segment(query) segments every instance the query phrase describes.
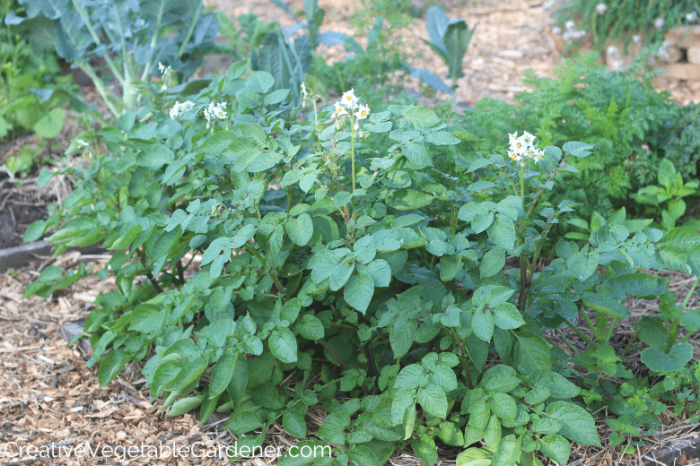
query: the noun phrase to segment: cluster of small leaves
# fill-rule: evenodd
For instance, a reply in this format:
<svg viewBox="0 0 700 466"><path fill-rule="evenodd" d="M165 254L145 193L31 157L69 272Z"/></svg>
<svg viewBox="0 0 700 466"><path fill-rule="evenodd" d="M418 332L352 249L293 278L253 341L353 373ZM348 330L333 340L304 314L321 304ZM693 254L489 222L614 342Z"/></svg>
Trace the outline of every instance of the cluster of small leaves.
<svg viewBox="0 0 700 466"><path fill-rule="evenodd" d="M569 359L544 338L545 328L576 327L576 318L594 313L592 349L608 344L618 319L631 316L624 303L628 296L652 298L666 294L667 281L638 271L643 268L700 272L700 235L682 227L669 232L645 228L632 235L626 227L612 223L593 230L587 243L559 242L553 260L543 269L536 267L550 231L576 204L564 199L554 207L538 205L563 173L576 173L575 163L596 149L576 141L544 149L545 158L516 164L498 154L465 162L461 154L474 136L443 123L431 109L394 104L347 128L330 118L332 107L308 114L308 123L285 120L289 90L276 90L269 72L247 72L247 63L240 61L189 99L195 106L173 121L166 109L146 108L127 112L101 133L105 151L86 168L65 168L77 181L77 187L48 220L33 224L25 239L37 239L49 229L57 251L98 243L115 252L100 277L114 276L115 292L100 294L84 328L94 350L90 364L100 363L99 382L106 385L130 362L141 362L153 397L163 396L172 416L198 409L203 423L216 411L232 413L227 427L237 435L251 434L238 441L253 446L263 444L267 427L280 419L291 436L307 437L306 411L319 403L328 414L311 444L331 445L333 455L315 459L317 465L383 464L395 450L409 445L426 464L435 464L440 443L464 448L459 464L541 464L539 454L565 465L571 450L569 442L593 446L599 442L592 414L578 403L579 389L556 371L552 361ZM25 294L47 295L92 271L81 269L68 277L48 267ZM201 113L211 102L226 103L227 116L215 125L208 125ZM661 358L675 358L677 345L661 349ZM302 464L286 455L279 464ZM518 267L508 267L507 257L518 258ZM644 361L654 370L654 355ZM52 175L43 171L42 184Z"/></svg>

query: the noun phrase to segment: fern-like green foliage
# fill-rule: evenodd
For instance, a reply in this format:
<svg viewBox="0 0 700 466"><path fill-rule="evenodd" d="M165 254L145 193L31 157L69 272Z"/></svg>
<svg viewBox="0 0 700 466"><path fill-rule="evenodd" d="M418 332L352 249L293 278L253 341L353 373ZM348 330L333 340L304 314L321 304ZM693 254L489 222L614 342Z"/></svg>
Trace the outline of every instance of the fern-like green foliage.
<svg viewBox="0 0 700 466"><path fill-rule="evenodd" d="M477 136L481 141L474 146L474 151L486 154L497 152L504 154L508 145L507 133L527 131L537 136L541 146L560 145L569 140L575 140L596 145L592 155L586 158L570 161L581 173L572 173L557 180L548 201L555 206L565 197L581 204L580 212L585 218L597 212L606 217L625 205L632 216L641 211L629 203L629 196L643 187L655 183L658 163L665 154L669 140L674 141L672 161L678 170L686 175L691 173L686 166L690 159L682 156L684 143L680 139L680 123L675 123L682 112L671 100L668 93L656 93L648 80L631 73L613 72L595 63L597 57L592 53L575 60L566 61L558 68L554 79L537 77L531 69L525 72L523 82L533 90L519 94L515 105L492 99L482 99L472 110L465 113L456 126ZM691 139L692 131L688 131L684 141ZM692 119L691 112L686 111L688 122ZM700 125L696 124L695 131L700 131ZM697 149L693 160L698 160Z"/></svg>

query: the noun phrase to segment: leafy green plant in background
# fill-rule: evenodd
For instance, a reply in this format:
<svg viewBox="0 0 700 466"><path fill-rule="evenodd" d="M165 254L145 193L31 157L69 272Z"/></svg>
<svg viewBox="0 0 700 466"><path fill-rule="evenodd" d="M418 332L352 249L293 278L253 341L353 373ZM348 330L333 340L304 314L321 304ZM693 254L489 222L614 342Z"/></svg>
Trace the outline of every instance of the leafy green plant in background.
<svg viewBox="0 0 700 466"><path fill-rule="evenodd" d="M463 58L467 50L472 36L476 28L476 25L470 29L465 21L460 18L449 20L440 7L435 6L428 9L426 25L430 36L430 41L423 39L424 42L430 46L432 50L440 56L448 67L448 72L447 76L452 82L451 87L453 91L457 88L457 79L463 76L462 65Z"/></svg>
<svg viewBox="0 0 700 466"><path fill-rule="evenodd" d="M692 26L698 24L698 13L700 13L700 0L682 0L670 2L662 2L651 0L611 0L602 2L598 0L582 0L580 1L563 3L555 13L559 27L563 28L567 21L573 21L576 28L590 32L594 46L600 53L610 44L622 44L625 50L629 49L635 36L639 37L639 43L645 45L661 41L669 29L680 26ZM599 7L602 3L605 7Z"/></svg>
<svg viewBox="0 0 700 466"><path fill-rule="evenodd" d="M686 212L686 203L682 198L698 194L698 187L700 184L697 180L689 181L684 183L681 174L676 171L673 163L666 159L660 162L658 170L658 182L660 186L647 186L639 190L637 194L633 195L634 199L641 204L653 206L656 211L654 215L661 218L661 225L664 229L669 230L675 227L676 223Z"/></svg>
<svg viewBox="0 0 700 466"><path fill-rule="evenodd" d="M99 382L106 385L130 362L141 362L153 397L163 397L170 416L199 409L202 424L216 411L232 413L227 426L243 445L262 445L267 427L280 421L292 437L307 438L306 412L319 403L328 414L318 432L304 444L330 446L333 454L317 464L384 464L395 449L410 447L427 465L436 464L438 442L462 449L457 462L489 465L540 464L542 455L566 465L572 443L591 446L599 443L591 408L584 404L599 386L577 387L578 375L567 368L570 356L547 342L545 329L560 331L570 326L594 353L610 347L618 320L631 317L624 303L628 296L652 299L666 294L668 281L639 271L673 269L700 274L700 234L681 227L664 233L649 227L633 234L613 222L592 231L585 245L560 240L547 267L538 266L547 239L563 215L578 207L565 199L554 207L542 202L556 180L594 153L593 145L574 141L540 150L531 134L511 135L508 150L463 161L463 151L474 138L462 130L450 128L427 108L391 104L385 112L370 111L363 96L350 91L334 106L310 112L306 121L292 123L280 118L279 105L287 96L264 70L247 75L244 60L187 99L194 105L172 115L160 103L136 113L128 111L102 133L106 150L85 168L65 168L77 181L77 187L49 219L32 224L24 239L35 240L49 230L57 251L100 242L115 253L99 277L114 276L115 292L100 294L84 329L95 351L89 365L100 362ZM63 275L59 267L47 267L24 294L45 296L93 271L82 269ZM613 350L607 369L616 374L626 370ZM225 109L213 122L201 117L210 108ZM668 328L689 318L677 312L669 317ZM280 465L296 464L291 456L284 456ZM44 170L39 179L44 184L52 175ZM316 102L312 88L303 101ZM590 328L581 332L579 318Z"/></svg>
<svg viewBox="0 0 700 466"><path fill-rule="evenodd" d="M594 156L573 162L580 173L567 175L554 181L555 185L544 201L556 205L567 197L582 204L578 215L589 220L595 211L606 218L625 205L629 218L644 218L647 207L636 202L629 202L631 195L644 187L656 184L659 163L665 159L671 162L677 170L688 170L685 157L677 146L679 130L676 122L680 112L667 94L655 92L648 81L630 73L612 72L594 63L595 55L588 55L565 62L558 68L555 79L538 78L532 73L526 73L524 80L533 90L516 96L519 106L484 98L454 121L455 129L465 129L480 140L471 143L471 150L464 154L464 164L479 154L505 150L508 142L500 135L523 128L542 139L544 144L561 144L568 140L577 140L596 145ZM555 239L570 231L565 223L555 227Z"/></svg>
<svg viewBox="0 0 700 466"><path fill-rule="evenodd" d="M50 21L52 25L51 33L44 40L54 47L60 57L84 71L92 80L113 115L118 118L125 110L138 108L139 93L135 83L147 80L152 74L158 74L158 65L162 62L184 78L190 76L201 64L204 52L211 48L217 35L217 22L212 14L203 14L202 0L142 0L135 2L123 0L97 4L81 0L77 1L61 0L53 3L19 0L27 16L19 16L14 10L5 16L5 25L20 25L26 21ZM117 91L111 90L110 79L100 75L91 58L100 58L104 60L111 76L119 86Z"/></svg>

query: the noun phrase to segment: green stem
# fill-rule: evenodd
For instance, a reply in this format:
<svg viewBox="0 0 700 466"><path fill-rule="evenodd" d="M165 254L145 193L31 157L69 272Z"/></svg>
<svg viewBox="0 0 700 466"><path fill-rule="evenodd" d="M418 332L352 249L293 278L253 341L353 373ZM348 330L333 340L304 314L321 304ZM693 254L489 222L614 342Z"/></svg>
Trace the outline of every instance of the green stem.
<svg viewBox="0 0 700 466"><path fill-rule="evenodd" d="M585 341L591 346L595 348L597 348L599 345L594 342L580 330L576 327L576 325L572 323L567 319L563 321L573 330Z"/></svg>
<svg viewBox="0 0 700 466"><path fill-rule="evenodd" d="M592 322L585 311L586 310L581 310L581 314L583 315L584 319L589 327L589 328L597 339L600 340L599 336L598 335L598 330ZM595 346L597 347L600 345L596 344Z"/></svg>
<svg viewBox="0 0 700 466"><path fill-rule="evenodd" d="M116 118L120 117L120 114L112 102L110 96L108 95L109 91L104 85L103 81L99 78L90 64L86 62L78 62L79 68L89 76L92 80L95 85L98 92L103 99L105 103L110 111Z"/></svg>
<svg viewBox="0 0 700 466"><path fill-rule="evenodd" d="M628 351L637 338L637 334L635 334L630 340L628 344L625 348L621 356L620 357L621 361L625 356Z"/></svg>
<svg viewBox="0 0 700 466"><path fill-rule="evenodd" d="M159 37L159 33L165 6L166 0L161 0L161 2L155 27L151 41L148 60L146 66L143 71L141 77L141 81L145 81L148 75L149 71L153 65L153 56L157 43L157 38Z"/></svg>
<svg viewBox="0 0 700 466"><path fill-rule="evenodd" d="M613 317L610 321L609 326L605 335L605 341L602 343L606 344L609 342L618 319Z"/></svg>
<svg viewBox="0 0 700 466"><path fill-rule="evenodd" d="M76 0L72 0L73 5L81 18L85 24L89 32L96 44L102 43L100 39L90 22L90 19L80 4ZM119 73L118 69L113 61L108 54L104 54L104 58L108 66L116 78L124 88L126 84L123 76Z"/></svg>
<svg viewBox="0 0 700 466"><path fill-rule="evenodd" d="M178 58L181 57L184 52L184 50L190 39L192 35L198 19L201 12L204 8L203 4L200 9L198 9L186 36L182 43L178 52Z"/></svg>
<svg viewBox="0 0 700 466"><path fill-rule="evenodd" d="M580 353L572 344L563 334L563 332L561 332L561 329L557 329L557 333L558 333L560 337L565 343L575 354L579 355Z"/></svg>
<svg viewBox="0 0 700 466"><path fill-rule="evenodd" d="M273 282L280 293L280 294L284 296L286 300L290 299L284 287L281 283L276 275L270 271L266 274L273 280ZM246 243L244 247L260 261L262 266L265 267L266 261L261 255L258 250L249 243Z"/></svg>
<svg viewBox="0 0 700 466"><path fill-rule="evenodd" d="M700 277L699 277L692 286L685 298L682 304L682 307L684 311L688 303L689 302L693 292L694 292L700 281Z"/></svg>
<svg viewBox="0 0 700 466"><path fill-rule="evenodd" d="M448 328L454 340L460 348L461 355L459 358L461 362L466 375L469 388L472 389L473 387L473 383L471 377L468 358L469 358L468 353L465 349L460 338L456 332L453 328Z"/></svg>
<svg viewBox="0 0 700 466"><path fill-rule="evenodd" d="M356 131L354 127L354 122L351 116L350 121L352 130L351 137L351 152L352 174L352 187L353 193L355 190L355 176L356 172L355 165L355 143Z"/></svg>

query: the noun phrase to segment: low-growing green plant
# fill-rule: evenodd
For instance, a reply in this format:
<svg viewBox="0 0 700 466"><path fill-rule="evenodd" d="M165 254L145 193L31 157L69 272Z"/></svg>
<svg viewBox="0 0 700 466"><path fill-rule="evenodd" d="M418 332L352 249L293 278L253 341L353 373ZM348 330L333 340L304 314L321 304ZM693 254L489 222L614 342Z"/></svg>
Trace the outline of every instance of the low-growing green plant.
<svg viewBox="0 0 700 466"><path fill-rule="evenodd" d="M217 36L217 22L213 14L203 14L204 7L200 0L142 0L135 2L124 0L98 3L81 0L60 0L56 2L35 2L28 0L19 0L26 16L20 16L14 10L5 16L5 25L20 25L26 21L48 23L54 27L42 37L46 45L54 47L60 57L85 72L92 80L108 108L115 117L120 117L125 110L136 110L139 106L139 94L137 83L148 80L150 76L161 74L166 66L185 79L201 65L203 54L213 46L213 41ZM99 74L92 60L95 56L104 60L112 78L117 81L119 88L118 92L112 91L108 78ZM175 77L168 74L166 80Z"/></svg>
<svg viewBox="0 0 700 466"><path fill-rule="evenodd" d="M660 186L647 186L641 189L633 197L638 203L652 206L656 209L655 215L661 218L660 226L666 230L669 230L675 227L676 223L686 212L686 204L683 198L690 196L697 196L700 183L696 180L690 181L684 183L681 174L677 172L671 161L665 159L660 162L658 170L658 182Z"/></svg>
<svg viewBox="0 0 700 466"><path fill-rule="evenodd" d="M289 122L280 117L279 105L286 97L269 73L257 71L245 79L247 62L239 62L188 100L193 104L169 117L162 105L124 114L114 127L101 130L107 153L97 154L89 167L63 169L77 180L76 189L48 219L31 225L24 239L38 239L48 228L57 251L98 243L115 252L100 277L114 276L115 291L100 294L85 326L102 386L114 379L129 362L141 362L152 394L175 416L199 408L202 424L216 411L232 413L227 426L243 445L262 445L267 427L281 420L288 434L303 440L308 435L305 413L319 403L328 414L317 433L304 445L330 445L333 455L309 460L324 465L383 464L395 450L409 446L426 465L438 462L438 444L462 448L458 464L541 465L543 456L566 465L571 443L596 446L600 442L592 413L580 402L584 393L565 376L569 355L549 345L550 329L571 328L596 352L610 344L618 320L631 317L624 300L629 296L653 299L667 292L667 280L639 272L643 269L675 269L700 274L700 233L681 227L664 234L655 228L631 233L622 225L605 225L591 232L587 245L558 241L552 261L541 267L542 249L554 225L578 206L567 199L552 207L540 203L557 179L596 149L580 141L539 149L532 134L510 135L508 150L460 164L470 134L448 128L431 109L395 104L374 114L360 95L348 90L334 106L317 110L317 98L309 88L302 100L311 110L305 122ZM47 267L24 294L45 296L91 272L83 268L62 276L60 267ZM668 328L688 318L674 310ZM659 358L674 358L674 345L659 351ZM278 461L281 466L297 464L289 454ZM580 331L576 319L584 319L591 332ZM44 170L40 183L52 176Z"/></svg>

